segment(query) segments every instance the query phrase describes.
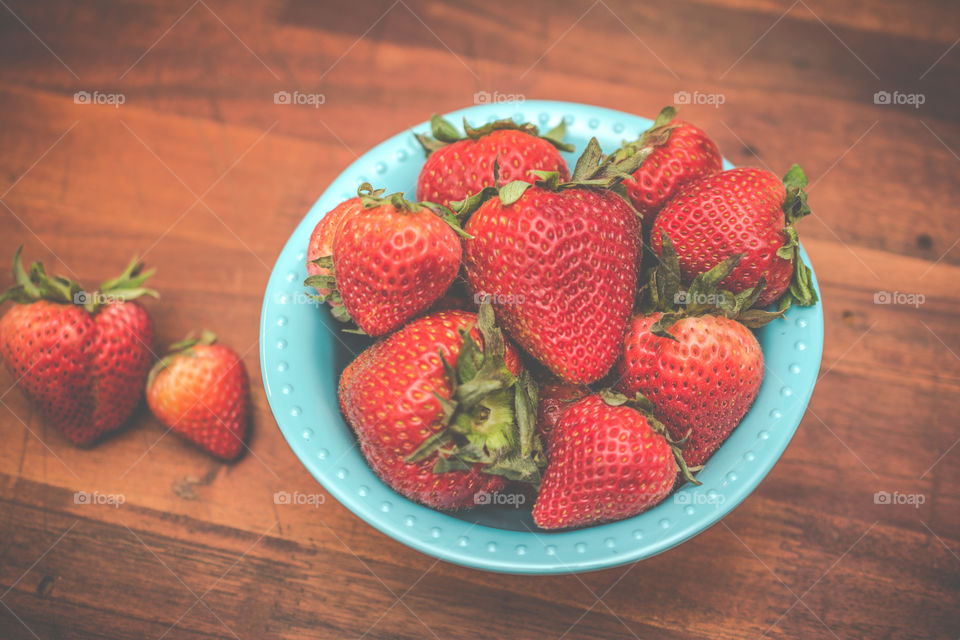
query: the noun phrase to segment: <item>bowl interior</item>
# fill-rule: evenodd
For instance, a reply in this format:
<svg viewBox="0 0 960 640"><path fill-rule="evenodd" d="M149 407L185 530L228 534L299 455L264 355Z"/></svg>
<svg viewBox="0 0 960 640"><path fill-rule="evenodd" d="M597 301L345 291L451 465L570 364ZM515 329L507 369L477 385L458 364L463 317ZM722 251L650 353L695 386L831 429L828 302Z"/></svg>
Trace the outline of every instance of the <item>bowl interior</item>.
<svg viewBox="0 0 960 640"><path fill-rule="evenodd" d="M359 158L330 185L295 230L280 255L268 283L261 315L261 366L268 399L280 429L301 461L335 498L382 532L430 555L469 566L498 571L522 573L561 573L603 568L643 558L665 550L702 531L731 510L752 491L784 451L803 415L819 371L823 337L822 307L791 308L786 316L756 332L764 353L766 373L757 400L744 420L698 475L702 487L687 486L650 511L624 521L554 534L536 529L529 512L531 504L487 506L453 514L437 512L407 500L384 485L367 466L337 406L337 382L344 367L369 344L369 339L341 332L341 326L304 294L305 248L316 222L339 202L353 196L363 181L391 191L404 191L412 199L424 156L411 131L428 132L426 122L382 143ZM567 140L576 146L576 152L563 154L571 167L592 135L608 151L637 136L652 123L648 119L597 107L560 102L528 101L523 103L478 105L447 115L456 124L466 116L472 125L508 117L536 123L545 131L563 119L567 122Z"/></svg>

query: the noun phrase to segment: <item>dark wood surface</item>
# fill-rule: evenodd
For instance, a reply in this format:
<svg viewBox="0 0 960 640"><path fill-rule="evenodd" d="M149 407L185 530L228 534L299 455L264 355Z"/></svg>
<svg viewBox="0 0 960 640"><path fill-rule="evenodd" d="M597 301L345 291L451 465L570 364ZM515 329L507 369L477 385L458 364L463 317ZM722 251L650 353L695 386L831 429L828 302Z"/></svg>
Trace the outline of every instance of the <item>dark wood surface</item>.
<svg viewBox="0 0 960 640"><path fill-rule="evenodd" d="M148 301L163 346L195 327L208 326L243 354L252 379L255 421L250 453L235 465L221 465L169 435L142 410L126 430L89 451L73 448L40 421L3 370L0 377L0 638L534 638L957 638L960 634L960 296L960 82L960 11L954 2L767 0L518 2L394 0L327 3L223 0L64 2L1 1L0 16L0 257L24 243L26 255L91 284L111 275L136 251L157 267L162 302ZM791 446L759 488L722 522L680 547L641 563L579 576L510 578L437 562L378 533L331 499L317 509L273 505L273 491L319 491L277 430L260 384L257 341L259 307L269 270L288 235L329 181L368 147L436 112L467 106L479 90L585 102L652 116L680 90L723 94L723 106L691 106L684 113L710 133L730 160L783 170L800 161L811 175L814 216L802 222L801 234L820 278L826 318L826 344L820 383ZM273 104L276 90L323 92L327 100L319 109ZM120 508L74 504L76 490L123 495ZM123 94L121 107L75 104L76 91ZM922 106L874 104L877 90L924 95ZM923 495L923 506L874 504L876 491ZM923 305L874 304L877 291L923 294Z"/></svg>

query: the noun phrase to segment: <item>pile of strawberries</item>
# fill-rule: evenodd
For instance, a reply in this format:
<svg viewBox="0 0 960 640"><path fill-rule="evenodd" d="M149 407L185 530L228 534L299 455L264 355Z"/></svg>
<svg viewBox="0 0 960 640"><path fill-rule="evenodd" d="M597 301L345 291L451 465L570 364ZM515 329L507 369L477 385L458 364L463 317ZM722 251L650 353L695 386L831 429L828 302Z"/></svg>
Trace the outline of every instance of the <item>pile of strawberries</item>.
<svg viewBox="0 0 960 640"><path fill-rule="evenodd" d="M432 136L417 136L428 155L416 185L418 203L366 185L319 221L309 243L306 282L337 318L377 340L343 370L338 389L341 408L374 472L394 490L419 503L448 511L487 502L486 494L508 490L536 492L533 519L544 530L581 526L631 517L661 502L680 482L690 481L742 419L758 394L764 372L763 354L752 330L783 315L791 304L810 305L817 301L809 269L800 258L795 222L808 213L803 170L794 165L783 180L763 169L743 168L723 171L719 150L706 134L665 108L652 128L607 156L592 138L571 173L562 158L564 124L540 137L536 126L501 120L476 129L464 122L465 136L437 115L432 120Z"/></svg>
<svg viewBox="0 0 960 640"><path fill-rule="evenodd" d="M157 292L144 285L155 270L143 271L144 265L135 257L121 275L102 284L96 292L85 292L79 284L63 277L48 275L41 262L34 262L26 271L17 250L13 266L14 285L0 296L0 304L8 300L15 303L0 319L0 357L24 394L50 426L75 445L90 446L126 425L145 395L151 411L167 427L220 459L233 460L242 453L248 426L249 385L244 363L232 349L216 342L216 336L206 331L170 346L168 355L157 357L153 352L154 326L148 311L135 300L146 296L157 297Z"/></svg>

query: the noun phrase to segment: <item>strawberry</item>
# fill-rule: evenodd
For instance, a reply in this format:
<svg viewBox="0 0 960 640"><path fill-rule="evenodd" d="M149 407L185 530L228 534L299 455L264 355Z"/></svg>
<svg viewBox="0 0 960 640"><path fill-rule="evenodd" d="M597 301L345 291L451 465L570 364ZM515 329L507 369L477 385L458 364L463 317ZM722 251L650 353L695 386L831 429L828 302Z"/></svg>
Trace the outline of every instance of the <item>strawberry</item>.
<svg viewBox="0 0 960 640"><path fill-rule="evenodd" d="M642 134L638 140L625 144L617 153L621 155L631 154L651 145L654 149L636 172L623 182L632 203L642 217L644 229L649 232L655 218L662 206L683 186L699 178L717 173L722 169L722 158L716 145L703 131L691 124L676 118L676 110L672 107L665 107L660 113L652 127Z"/></svg>
<svg viewBox="0 0 960 640"><path fill-rule="evenodd" d="M354 197L339 204L322 218L315 227L311 235L307 250L306 267L309 276L333 276L332 268L325 266L321 266L325 258L332 260L333 243L336 232L345 220L364 210L360 197ZM330 305L333 316L344 323L350 319L343 307L343 303L335 289L319 286L317 290L318 297ZM375 195L383 194L381 191Z"/></svg>
<svg viewBox="0 0 960 640"><path fill-rule="evenodd" d="M494 326L492 309L485 303L478 314L453 310L435 312L417 319L361 354L344 372L340 382L340 402L346 418L356 433L362 452L377 475L393 489L407 498L436 508L453 510L475 506L477 493L502 491L508 480L539 481L537 461L543 457L534 430L534 411L529 374L521 370L516 351L505 343L501 332Z"/></svg>
<svg viewBox="0 0 960 640"><path fill-rule="evenodd" d="M216 342L216 336L205 330L199 339L189 338L170 346L170 353L158 362L150 372L146 390L147 402L154 415L166 426L213 455L226 460L237 459L243 448L247 429L249 409L249 387L247 373L243 362L231 348Z"/></svg>
<svg viewBox="0 0 960 640"><path fill-rule="evenodd" d="M463 233L449 210L430 203L410 203L399 192L383 197L368 184L363 184L358 192L364 209L347 216L335 232L332 257L319 258L315 263L324 268L333 268L335 276L315 275L304 280L304 285L337 292L321 296L321 300L341 298L348 316L369 336L381 336L397 329L413 317L426 310L446 292L456 277L461 263L461 246L457 233Z"/></svg>
<svg viewBox="0 0 960 640"><path fill-rule="evenodd" d="M142 286L153 270L142 272L143 266L135 258L119 278L105 282L97 293L84 293L78 285L64 278L47 276L41 263L35 262L28 273L23 269L19 248L14 259L14 286L0 296L0 303L8 299L18 303L0 319L0 356L25 395L39 410L45 421L70 441L79 445L91 444L103 435L124 425L140 402L143 387L152 359L153 324L146 310L133 300L144 295L157 296L156 292Z"/></svg>
<svg viewBox="0 0 960 640"><path fill-rule="evenodd" d="M626 325L632 310L637 277L636 268L642 249L640 223L635 211L622 197L608 188L630 173L642 157L638 154L627 159L628 166L605 161L594 138L578 163L572 182L560 184L558 173L544 174L535 186L517 180L498 189L487 189L464 202L460 212L462 216L473 212L464 228L471 237L465 241L464 265L469 285L478 295L491 295L499 321L515 341L559 377L572 383L590 383L604 376L618 358Z"/></svg>
<svg viewBox="0 0 960 640"><path fill-rule="evenodd" d="M782 182L771 172L754 168L732 169L692 182L681 189L663 208L652 225L651 242L654 250L659 256L662 245L661 232L667 232L676 249L684 282L690 282L696 276L709 270L730 256L742 253L744 258L723 283L725 289L737 293L755 287L762 277L767 284L757 302L762 307L780 299L780 308L786 308L792 301L805 307L817 302L810 271L798 255L799 242L794 223L810 212L805 191L807 180L799 165L793 165Z"/></svg>
<svg viewBox="0 0 960 640"><path fill-rule="evenodd" d="M551 438L556 425L563 413L573 402L582 398L590 393L589 387L562 381L551 376L551 379L540 381L538 385L538 404L536 428L537 433L549 453Z"/></svg>
<svg viewBox="0 0 960 640"><path fill-rule="evenodd" d="M671 438L680 444L685 462L694 467L702 465L726 439L747 412L757 396L764 374L763 356L757 339L747 326L758 327L784 315L751 308L762 293L763 282L756 288L737 294L718 289L717 284L726 280L744 256L739 254L725 260L713 269L697 277L686 291L681 290L678 261L668 237L664 237L662 264L653 270L649 286L650 299L642 302L643 312L632 319L626 337L623 355L616 368L616 389L629 396L645 398L653 415L666 425Z"/></svg>
<svg viewBox="0 0 960 640"><path fill-rule="evenodd" d="M518 124L511 120L502 120L474 129L464 120L465 138L461 138L454 126L435 114L431 120L433 138L423 135L416 135L428 156L417 181L417 198L448 206L488 187L495 186L495 168L499 168L499 176L503 183L515 180L533 182L535 178L533 171L557 171L564 181L569 177L568 169L558 150L572 151L573 147L562 142L565 131L564 122L540 138L537 127L531 124Z"/></svg>
<svg viewBox="0 0 960 640"><path fill-rule="evenodd" d="M563 414L556 426L549 461L533 511L534 522L543 529L557 529L597 524L631 517L649 509L664 499L674 486L679 468L669 442L658 430L656 422L628 404L626 397L602 392L576 401Z"/></svg>
<svg viewBox="0 0 960 640"><path fill-rule="evenodd" d="M664 327L675 339L654 334L651 329L663 314L635 315L626 334L624 355L617 368L617 389L627 395L642 394L653 406L655 415L668 426L671 436L678 441L687 438L682 447L685 460L692 466L702 465L719 447L738 424L755 400L763 378L764 364L760 346L752 332L740 322L722 316L708 315L682 318Z"/></svg>

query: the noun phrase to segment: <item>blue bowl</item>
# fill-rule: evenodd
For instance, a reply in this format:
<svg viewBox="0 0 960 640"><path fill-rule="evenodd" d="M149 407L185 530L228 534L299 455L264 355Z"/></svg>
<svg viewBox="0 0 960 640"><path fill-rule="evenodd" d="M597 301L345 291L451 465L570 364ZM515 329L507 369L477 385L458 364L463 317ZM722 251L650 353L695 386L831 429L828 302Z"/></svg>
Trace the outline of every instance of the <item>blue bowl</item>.
<svg viewBox="0 0 960 640"><path fill-rule="evenodd" d="M391 490L368 467L337 405L338 374L368 343L361 338L343 333L337 322L304 295L305 251L311 231L320 218L338 203L352 196L363 181L391 191L406 191L411 200L424 156L412 133L429 131L427 122L383 142L362 156L333 181L295 230L277 260L267 286L262 310L260 336L262 374L269 402L282 433L299 459L333 497L377 529L405 544L431 556L470 567L507 573L554 574L602 569L646 558L679 544L713 525L751 493L780 457L798 427L813 390L821 362L823 339L823 307L794 308L758 332L767 370L757 400L743 421L698 475L702 487L685 486L655 508L627 520L577 530L549 533L534 528L528 507L488 506L454 514L436 511L410 501ZM650 127L650 119L588 105L546 101L529 101L517 104L483 104L447 115L456 124L465 116L473 124L507 118L536 123L544 130L566 120L568 141L575 143L577 152L564 154L569 166L593 135L608 152Z"/></svg>

